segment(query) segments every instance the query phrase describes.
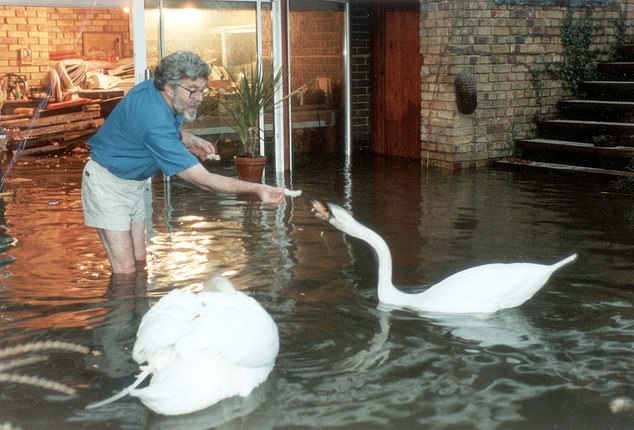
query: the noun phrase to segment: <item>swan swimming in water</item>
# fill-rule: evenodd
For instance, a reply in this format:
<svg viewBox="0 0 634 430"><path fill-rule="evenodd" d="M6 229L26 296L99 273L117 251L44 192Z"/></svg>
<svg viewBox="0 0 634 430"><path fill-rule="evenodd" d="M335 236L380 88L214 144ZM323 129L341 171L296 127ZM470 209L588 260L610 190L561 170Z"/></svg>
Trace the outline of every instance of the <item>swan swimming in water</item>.
<svg viewBox="0 0 634 430"><path fill-rule="evenodd" d="M132 354L142 371L133 384L108 399L88 405L87 408L95 408L112 402L127 395L138 397L148 408L160 414L169 415L185 414L206 408L226 398L237 396L247 397L259 385L267 379L274 366L279 347L279 336L277 326L271 317L257 301L244 293L235 289L229 280L220 276L216 276L205 283L203 291L197 293L174 289L158 301L143 317L137 332L137 337ZM153 375L149 384L143 388L136 388L148 375Z"/></svg>
<svg viewBox="0 0 634 430"><path fill-rule="evenodd" d="M478 266L461 271L432 286L421 293L413 294L402 292L392 284L392 261L390 251L385 241L376 233L354 219L351 214L338 205L330 203L323 204L313 199L313 210L318 217L327 221L336 228L349 235L364 241L374 249L378 259L378 298L380 303L397 308L404 308L416 311L444 313L492 313L501 309L517 307L532 297L548 280L556 270L576 259L576 253L552 265L546 265L530 263L497 263Z"/></svg>

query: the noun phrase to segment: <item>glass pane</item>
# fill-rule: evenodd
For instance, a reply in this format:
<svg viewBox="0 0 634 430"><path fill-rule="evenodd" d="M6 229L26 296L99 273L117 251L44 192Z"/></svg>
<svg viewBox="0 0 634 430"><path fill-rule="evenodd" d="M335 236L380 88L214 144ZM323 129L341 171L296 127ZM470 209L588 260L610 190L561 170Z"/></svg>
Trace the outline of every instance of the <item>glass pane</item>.
<svg viewBox="0 0 634 430"><path fill-rule="evenodd" d="M188 50L196 53L213 67L209 82L211 93L204 99L197 120L184 126L197 134L217 143L221 157L225 159L237 152L241 149L236 146L237 136L231 128L232 123L219 100L230 102L235 96L234 80L241 80L246 71L247 78L256 63L256 5L251 2L192 2L164 1L163 13L164 55L179 50ZM148 65L152 70L160 60L159 25L159 10L146 2L146 32L148 51ZM270 5L265 3L262 7L265 26L263 30L264 73L271 74L270 43ZM266 129L267 142L272 141L272 125L267 120Z"/></svg>
<svg viewBox="0 0 634 430"><path fill-rule="evenodd" d="M333 153L342 151L343 120L344 58L344 26L345 12L341 4L330 2L291 0L289 21L291 52L292 88L305 87L305 91L293 98L293 152L296 162L310 159L310 153Z"/></svg>

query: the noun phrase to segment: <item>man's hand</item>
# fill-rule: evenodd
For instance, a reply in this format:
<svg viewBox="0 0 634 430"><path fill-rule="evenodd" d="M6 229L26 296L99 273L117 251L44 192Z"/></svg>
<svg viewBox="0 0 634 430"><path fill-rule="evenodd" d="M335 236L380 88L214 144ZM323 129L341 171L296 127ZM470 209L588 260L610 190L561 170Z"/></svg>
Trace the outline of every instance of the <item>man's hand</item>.
<svg viewBox="0 0 634 430"><path fill-rule="evenodd" d="M257 190L257 194L262 202L268 204L278 204L284 201L285 197L284 188L278 187L274 187L262 184Z"/></svg>
<svg viewBox="0 0 634 430"><path fill-rule="evenodd" d="M199 158L203 160L212 159L219 159L214 144L191 133L185 131L181 131L181 134L183 143L188 149L191 152Z"/></svg>

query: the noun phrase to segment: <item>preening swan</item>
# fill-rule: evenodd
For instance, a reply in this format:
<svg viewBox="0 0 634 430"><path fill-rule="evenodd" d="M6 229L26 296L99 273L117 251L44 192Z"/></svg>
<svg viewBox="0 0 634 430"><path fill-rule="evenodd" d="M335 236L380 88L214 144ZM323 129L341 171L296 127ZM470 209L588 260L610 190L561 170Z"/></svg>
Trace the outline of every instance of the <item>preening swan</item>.
<svg viewBox="0 0 634 430"><path fill-rule="evenodd" d="M142 371L133 384L119 393L107 399L87 406L91 408L102 406L127 395L138 397L147 407L160 414L169 415L185 414L206 408L226 398L234 396L247 397L254 388L266 380L273 368L279 348L279 338L277 326L271 317L256 300L235 289L229 280L219 275L206 282L203 291L196 293L175 289L159 300L144 316L138 329L132 356ZM148 375L152 375L149 385L143 388L137 388Z"/></svg>
<svg viewBox="0 0 634 430"><path fill-rule="evenodd" d="M392 283L392 261L390 251L385 241L377 234L354 219L350 213L336 204L326 203L327 207L318 201L312 200L313 210L318 217L326 220L336 228L349 235L364 241L374 249L378 259L378 301L391 307L404 308L425 312L452 313L491 313L501 309L517 307L532 297L547 281L556 270L576 259L578 255L574 254L552 265L547 265L528 263L489 264L473 267L452 275L439 283L418 294L408 294L397 289Z"/></svg>

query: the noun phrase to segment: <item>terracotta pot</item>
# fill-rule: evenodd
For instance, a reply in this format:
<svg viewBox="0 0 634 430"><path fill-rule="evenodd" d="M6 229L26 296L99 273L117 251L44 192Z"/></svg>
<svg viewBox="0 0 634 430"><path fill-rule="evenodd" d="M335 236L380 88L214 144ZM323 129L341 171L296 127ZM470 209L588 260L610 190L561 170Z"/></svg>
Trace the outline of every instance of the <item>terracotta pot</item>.
<svg viewBox="0 0 634 430"><path fill-rule="evenodd" d="M262 176L267 160L266 156L247 157L239 156L235 156L234 161L239 178L246 181L255 182L262 182Z"/></svg>

